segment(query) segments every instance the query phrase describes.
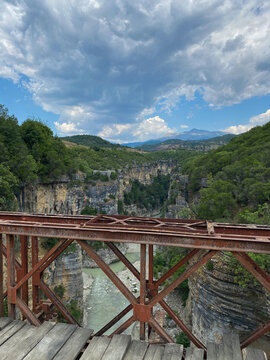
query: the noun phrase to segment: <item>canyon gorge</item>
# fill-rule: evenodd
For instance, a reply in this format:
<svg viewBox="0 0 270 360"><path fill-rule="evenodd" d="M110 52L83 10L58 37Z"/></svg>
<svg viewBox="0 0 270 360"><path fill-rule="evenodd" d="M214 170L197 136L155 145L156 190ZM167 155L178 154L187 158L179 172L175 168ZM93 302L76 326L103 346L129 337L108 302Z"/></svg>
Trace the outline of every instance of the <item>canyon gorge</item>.
<svg viewBox="0 0 270 360"><path fill-rule="evenodd" d="M118 214L119 206L119 201L123 203L123 207L126 213L139 216L159 217L163 216L173 218L183 215L189 207L189 201L198 201L198 199L189 199L188 188L188 176L181 173L181 167L176 168L174 162L159 161L151 164L135 164L127 166L118 172L116 179L110 179L111 170L100 172L108 177L108 181L97 180L94 186L85 182L85 177L83 173L76 174L72 181L66 177L62 177L59 181L50 183L37 183L23 187L18 198L19 210L32 213L63 214L79 214L87 206L109 215ZM250 283L245 289L235 283L234 275L227 254L221 254L213 258L211 268L206 265L189 278L189 296L183 314L185 321L195 334L203 341L210 339L218 342L224 331L237 331L242 335L254 329L270 316L270 296L257 284ZM82 268L93 268L97 265L83 253L77 246L73 252L62 255L50 266L46 275L46 280L52 288L60 285L65 287L64 300L68 302L72 299L77 299L79 307L84 311L84 319L87 319L88 304L91 288L85 286L88 296L84 295L83 277L87 283L87 276L82 272ZM170 181L166 206L162 206L149 210L139 207L135 204L124 205L124 194L130 192L132 182L136 180L145 185L150 185L159 174L169 175ZM115 256L108 248L104 247L97 251L108 264L117 260ZM205 179L201 179L201 187L207 188L207 184ZM127 245L122 245L121 249L125 254L128 250ZM182 302L179 295L179 307Z"/></svg>

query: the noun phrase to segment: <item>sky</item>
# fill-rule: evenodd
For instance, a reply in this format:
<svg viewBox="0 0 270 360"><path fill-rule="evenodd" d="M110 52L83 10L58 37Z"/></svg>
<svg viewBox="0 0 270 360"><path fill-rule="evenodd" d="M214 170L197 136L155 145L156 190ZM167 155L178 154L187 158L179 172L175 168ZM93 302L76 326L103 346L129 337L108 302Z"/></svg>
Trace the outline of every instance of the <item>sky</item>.
<svg viewBox="0 0 270 360"><path fill-rule="evenodd" d="M82 134L98 135L108 140L121 143L159 138L192 129L218 130L238 134L270 121L270 1L250 0L114 0L110 1L100 0L0 0L0 104L4 104L20 123L29 118L39 119L50 127L59 136Z"/></svg>

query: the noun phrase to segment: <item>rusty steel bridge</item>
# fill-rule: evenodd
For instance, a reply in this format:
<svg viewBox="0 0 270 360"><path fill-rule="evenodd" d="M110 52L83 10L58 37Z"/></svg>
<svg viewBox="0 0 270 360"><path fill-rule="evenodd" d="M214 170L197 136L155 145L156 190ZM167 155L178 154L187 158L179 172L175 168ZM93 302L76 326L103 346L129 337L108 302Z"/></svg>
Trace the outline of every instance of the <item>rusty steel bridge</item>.
<svg viewBox="0 0 270 360"><path fill-rule="evenodd" d="M55 215L0 212L0 318L4 313L4 299L7 298L9 317L15 319L16 306L20 311L23 319L27 319L32 325L39 326L47 318L52 303L70 324L79 325L61 301L43 280L43 271L75 240L82 248L96 263L126 298L130 304L94 335L99 336L103 334L131 311L131 316L113 332L110 336L121 333L136 321L140 321L140 337L143 341L145 335L145 324L148 323L149 329L153 329L167 342L173 342L173 340L160 325L153 316L153 307L159 303L181 329L197 347L206 351L206 345L200 341L174 312L163 298L195 272L217 253L223 251L230 251L236 258L266 289L270 292L270 276L257 265L249 256L248 252L270 254L270 226L227 224L202 220L165 219L107 215L89 216ZM110 248L140 282L140 293L137 298L125 285L90 245L90 241L103 241ZM165 274L158 279L154 279L153 272L153 245L189 248L188 254ZM140 245L140 270L139 272L119 249L117 243L135 243ZM270 320L242 339L241 348L245 348L270 330ZM43 237L50 237L59 238L59 242L44 256L39 256L39 240ZM167 286L159 290L160 286L181 267L193 259L195 259L179 277ZM15 244L15 237L19 240L20 246L18 259L16 259ZM50 302L40 299L40 288ZM31 253L29 257L28 244L31 243ZM148 266L148 277L146 277L146 266Z"/></svg>

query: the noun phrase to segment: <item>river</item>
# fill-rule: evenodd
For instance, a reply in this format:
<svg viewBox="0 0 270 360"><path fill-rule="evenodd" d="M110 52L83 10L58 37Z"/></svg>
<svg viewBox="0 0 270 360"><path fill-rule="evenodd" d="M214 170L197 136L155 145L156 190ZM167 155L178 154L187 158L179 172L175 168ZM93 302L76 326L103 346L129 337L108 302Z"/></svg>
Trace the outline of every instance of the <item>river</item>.
<svg viewBox="0 0 270 360"><path fill-rule="evenodd" d="M87 320L86 327L93 329L95 333L99 330L125 308L129 303L128 301L103 272L100 268L84 268L83 272L90 274L94 280L92 286L90 295L87 300L87 305L85 311L87 311ZM125 265L120 261L110 264L110 267L114 272L119 274L126 270ZM136 252L127 253L126 256L130 262L134 263L139 260L138 248ZM131 316L131 312L124 317L105 334L109 334L123 323L127 319ZM135 296L137 291L140 291L132 280L131 272L130 275L125 275L133 290ZM127 329L125 333L131 333L132 326Z"/></svg>

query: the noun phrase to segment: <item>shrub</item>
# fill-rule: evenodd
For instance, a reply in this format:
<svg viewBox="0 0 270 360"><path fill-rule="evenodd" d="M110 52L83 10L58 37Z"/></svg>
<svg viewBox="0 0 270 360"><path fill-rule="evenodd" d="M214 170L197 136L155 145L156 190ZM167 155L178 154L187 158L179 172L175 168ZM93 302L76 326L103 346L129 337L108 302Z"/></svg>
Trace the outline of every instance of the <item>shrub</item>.
<svg viewBox="0 0 270 360"><path fill-rule="evenodd" d="M117 173L116 172L112 172L110 175L111 180L116 180L117 178Z"/></svg>
<svg viewBox="0 0 270 360"><path fill-rule="evenodd" d="M71 303L66 304L66 307L67 309L77 322L80 322L82 314L82 311L78 305L78 304L77 300L72 299L70 302ZM67 323L67 321L59 311L57 311L57 322Z"/></svg>
<svg viewBox="0 0 270 360"><path fill-rule="evenodd" d="M208 260L206 264L206 269L210 271L213 271L214 267L214 264L212 260Z"/></svg>
<svg viewBox="0 0 270 360"><path fill-rule="evenodd" d="M61 299L63 298L65 291L65 289L63 285L57 285L59 286L55 286L54 289L54 293Z"/></svg>
<svg viewBox="0 0 270 360"><path fill-rule="evenodd" d="M83 208L81 212L81 215L97 215L98 212L97 209L90 206L87 206Z"/></svg>
<svg viewBox="0 0 270 360"><path fill-rule="evenodd" d="M175 339L176 337L176 342L177 344L181 344L186 348L190 346L190 341L186 334L184 332L180 332L176 335Z"/></svg>

